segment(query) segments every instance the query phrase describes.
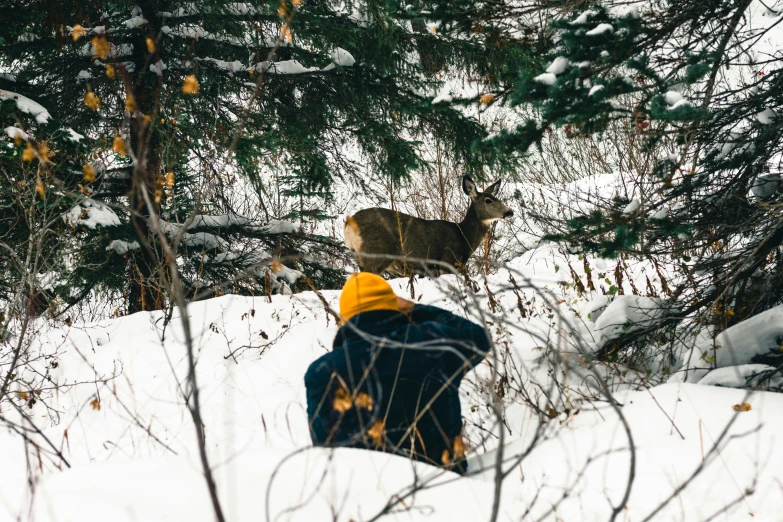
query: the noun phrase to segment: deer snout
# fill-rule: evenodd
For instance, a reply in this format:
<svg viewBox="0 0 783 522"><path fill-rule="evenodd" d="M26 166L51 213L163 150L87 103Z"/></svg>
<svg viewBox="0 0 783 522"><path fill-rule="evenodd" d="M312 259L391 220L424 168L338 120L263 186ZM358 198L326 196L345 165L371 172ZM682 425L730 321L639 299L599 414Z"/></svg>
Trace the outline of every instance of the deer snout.
<svg viewBox="0 0 783 522"><path fill-rule="evenodd" d="M507 220L511 219L513 217L514 213L513 211L509 209L508 211L503 214L503 218Z"/></svg>

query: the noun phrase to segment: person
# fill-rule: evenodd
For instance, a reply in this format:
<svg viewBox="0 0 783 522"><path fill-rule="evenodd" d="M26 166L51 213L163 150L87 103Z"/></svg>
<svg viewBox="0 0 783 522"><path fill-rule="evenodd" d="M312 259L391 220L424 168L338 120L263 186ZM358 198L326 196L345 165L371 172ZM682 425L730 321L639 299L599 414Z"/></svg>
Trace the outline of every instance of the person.
<svg viewBox="0 0 783 522"><path fill-rule="evenodd" d="M483 327L440 308L418 304L396 296L392 288L382 277L366 272L359 272L349 277L340 295L340 314L343 324L336 334L332 350L319 358L310 365L304 377L312 443L318 446L363 448L395 453L443 467L462 474L466 473L465 446L461 436L463 425L458 388L464 375L483 360L490 348L490 341Z"/></svg>

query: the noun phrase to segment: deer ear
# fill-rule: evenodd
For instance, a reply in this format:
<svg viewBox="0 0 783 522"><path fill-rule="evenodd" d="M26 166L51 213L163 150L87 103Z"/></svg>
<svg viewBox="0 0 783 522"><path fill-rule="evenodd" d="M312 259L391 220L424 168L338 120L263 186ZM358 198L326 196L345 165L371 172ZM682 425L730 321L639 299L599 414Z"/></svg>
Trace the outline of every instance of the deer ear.
<svg viewBox="0 0 783 522"><path fill-rule="evenodd" d="M462 187L465 194L472 198L476 198L478 193L476 186L474 182L471 178L467 176L463 176L462 181Z"/></svg>
<svg viewBox="0 0 783 522"><path fill-rule="evenodd" d="M496 196L496 194L500 188L501 180L499 180L494 183L488 187L486 189L484 192L489 194L493 196Z"/></svg>

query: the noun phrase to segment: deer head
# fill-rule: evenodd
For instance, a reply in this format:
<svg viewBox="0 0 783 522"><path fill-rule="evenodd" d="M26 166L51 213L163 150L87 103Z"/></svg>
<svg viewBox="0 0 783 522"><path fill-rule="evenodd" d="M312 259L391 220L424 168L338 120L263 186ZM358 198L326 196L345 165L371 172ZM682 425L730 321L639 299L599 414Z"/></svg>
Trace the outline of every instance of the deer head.
<svg viewBox="0 0 783 522"><path fill-rule="evenodd" d="M510 208L499 200L496 196L500 186L501 179L492 184L483 192L479 192L474 181L469 176L464 176L462 180L463 191L470 197L477 217L484 225L488 225L495 221L502 219L510 219L514 213Z"/></svg>

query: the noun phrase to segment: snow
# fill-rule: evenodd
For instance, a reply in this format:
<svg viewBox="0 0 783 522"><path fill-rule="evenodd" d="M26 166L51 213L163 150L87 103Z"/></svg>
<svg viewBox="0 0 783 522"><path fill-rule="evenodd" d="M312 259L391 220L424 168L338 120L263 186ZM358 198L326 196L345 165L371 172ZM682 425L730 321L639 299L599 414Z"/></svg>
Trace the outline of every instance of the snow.
<svg viewBox="0 0 783 522"><path fill-rule="evenodd" d="M199 58L200 61L205 62L210 62L214 64L219 68L229 71L233 73L246 70L246 67L238 60L232 61L234 62L229 62L213 58Z"/></svg>
<svg viewBox="0 0 783 522"><path fill-rule="evenodd" d="M273 515L270 519L303 522L331 519L332 508L343 505L344 514L336 521L361 520L359 514L380 512L392 495L414 481L418 475L433 476L427 466L417 465L379 453L348 449L332 452L322 449L314 449L287 459L287 452L255 449L242 452L242 459L231 466L238 479L227 498L235 499L230 512L232 521L264 520L266 509ZM208 493L202 476L192 462L183 458L174 457L165 459L130 462L112 466L93 466L67 471L43 484L39 491L41 500L35 500L34 511L38 519L46 520L47 504L57 506L57 521L112 522L134 522L145 520L207 521L212 511ZM491 509L492 485L466 481L446 486L442 478L417 495L417 502L442 506L435 517L426 520L440 521L488 519ZM400 513L383 518L390 521L410 520L408 515ZM308 499L298 510L286 512L298 499ZM444 504L445 492L458 498ZM385 479L379 482L377 474L382 469ZM335 457L341 464L334 466ZM269 503L265 502L268 489Z"/></svg>
<svg viewBox="0 0 783 522"><path fill-rule="evenodd" d="M783 304L756 315L729 328L719 334L715 340L715 367L720 368L751 363L754 356L778 352L783 344Z"/></svg>
<svg viewBox="0 0 783 522"><path fill-rule="evenodd" d="M65 129L60 129L68 133L68 138L69 140L74 142L78 142L83 139L84 139L84 135L82 135L70 128L63 128Z"/></svg>
<svg viewBox="0 0 783 522"><path fill-rule="evenodd" d="M776 118L776 112L772 109L765 109L757 114L756 117L760 123L764 124L768 124L773 123Z"/></svg>
<svg viewBox="0 0 783 522"><path fill-rule="evenodd" d="M678 92L674 91L669 91L665 93L664 97L666 102L670 105L672 105L678 102L683 99L682 95Z"/></svg>
<svg viewBox="0 0 783 522"><path fill-rule="evenodd" d="M129 29L133 29L138 28L146 24L147 24L147 20L143 16L137 15L130 18L130 19L123 22L125 26Z"/></svg>
<svg viewBox="0 0 783 522"><path fill-rule="evenodd" d="M202 227L223 228L235 225L245 225L251 223L251 219L242 216L231 214L224 214L220 215L195 215L188 227L189 229Z"/></svg>
<svg viewBox="0 0 783 522"><path fill-rule="evenodd" d="M112 43L109 43L109 48L108 57L115 58L123 57L132 55L134 49L133 44L124 44L116 45ZM93 51L92 46L89 42L80 47L78 53L78 54L85 57L93 57ZM102 64L96 60L98 66ZM127 64L132 62L124 62Z"/></svg>
<svg viewBox="0 0 783 522"><path fill-rule="evenodd" d="M629 214L633 213L637 211L641 205L640 201L637 199L633 199L623 210L623 214Z"/></svg>
<svg viewBox="0 0 783 522"><path fill-rule="evenodd" d="M355 58L347 51L339 47L330 54L330 57L333 63L338 66L347 67L353 66L356 62Z"/></svg>
<svg viewBox="0 0 783 522"><path fill-rule="evenodd" d="M158 60L155 64L150 64L149 69L150 67L150 71L160 76L162 75L163 71L167 69L166 65L162 60Z"/></svg>
<svg viewBox="0 0 783 522"><path fill-rule="evenodd" d="M650 216L653 219L664 219L668 217L669 211L669 207L667 206L663 206L663 207L659 209Z"/></svg>
<svg viewBox="0 0 783 522"><path fill-rule="evenodd" d="M320 71L319 67L307 67L296 60L285 60L272 63L270 67L270 62L266 61L260 62L256 65L256 70L267 71L271 74L300 74Z"/></svg>
<svg viewBox="0 0 783 522"><path fill-rule="evenodd" d="M5 134L11 138L14 139L18 138L25 141L29 140L29 135L21 129L17 127L9 126L4 129Z"/></svg>
<svg viewBox="0 0 783 522"><path fill-rule="evenodd" d="M570 22L570 25L581 25L587 23L589 17L594 16L598 13L592 10L585 10L574 20Z"/></svg>
<svg viewBox="0 0 783 522"><path fill-rule="evenodd" d="M445 93L440 94L433 99L431 103L434 105L438 104L443 103L447 104L452 102L453 98L452 97L448 92L443 92Z"/></svg>
<svg viewBox="0 0 783 522"><path fill-rule="evenodd" d="M777 174L769 174L767 175L762 175L757 177L754 181L751 188L752 193L757 197L764 199L771 197L781 188L781 176Z"/></svg>
<svg viewBox="0 0 783 522"><path fill-rule="evenodd" d="M614 339L625 333L641 330L654 323L665 315L664 301L657 298L638 296L618 295L606 308L594 322L596 331L600 337L599 341ZM599 342L596 347L600 347L604 342Z"/></svg>
<svg viewBox="0 0 783 522"><path fill-rule="evenodd" d="M267 298L228 295L188 305L197 350L203 421L220 497L229 521L272 520L369 520L399 496L405 503L381 519L392 521L490 520L497 444L469 450L469 476L464 478L400 457L365 450L310 448L302 377L310 362L328 350L337 327L312 292ZM25 444L10 430L0 430L0 460L5 465L0 480L0 520L85 521L183 520L205 522L214 520L199 462L192 425L180 390L188 371L178 308L163 334L165 311L143 312L120 318L47 330L34 341L43 354L57 354L51 376L59 391L48 399L56 414L38 403L29 411L72 466L58 470L44 458L37 473L35 495L28 496ZM653 520L705 520L743 492L753 490L715 520L776 520L783 506L779 463L782 459L783 395L681 383L673 383L614 394L633 435L637 473L622 520L640 521L706 460L706 469ZM540 420L519 404L504 402L509 421L503 469L509 474L502 491L499 521L519 520L526 511L530 520L607 520L624 492L630 454L621 421L609 403L597 402L573 415L562 414L552 421ZM534 332L547 321L525 318L525 327L508 338L510 352L521 359L531 379L547 372L533 363L540 357ZM441 288L459 281L446 275L437 281L418 280L415 287L423 302L448 306L460 314L457 304L443 304ZM483 400L463 383L463 412L467 419L480 415L471 409ZM538 427L545 431L519 466L512 459L526 451ZM598 319L614 314L615 303L634 296L617 296ZM501 274L489 281L504 302L500 288L507 278ZM734 418L717 454L710 447ZM428 485L412 497L404 496L415 481ZM336 308L338 291L323 291L324 298ZM405 295L407 280L390 281L400 295ZM748 402L751 410L737 413L732 406ZM487 375L486 363L477 370L480 379ZM607 302L607 296L597 296L598 309ZM578 387L582 377L574 373L572 387ZM97 375L108 382L90 385ZM98 397L100 410L90 406ZM487 305L483 290L477 296Z"/></svg>
<svg viewBox="0 0 783 522"><path fill-rule="evenodd" d="M191 247L203 247L209 249L214 249L224 251L228 250L230 244L226 240L216 235L205 232L198 232L194 233L181 233L181 244Z"/></svg>
<svg viewBox="0 0 783 522"><path fill-rule="evenodd" d="M609 102L610 106L614 109L620 111L626 111L627 107L620 102L614 99L610 99Z"/></svg>
<svg viewBox="0 0 783 522"><path fill-rule="evenodd" d="M106 250L113 250L118 254L122 255L126 253L130 250L140 249L138 241L128 242L121 240L114 240L107 246Z"/></svg>
<svg viewBox="0 0 783 522"><path fill-rule="evenodd" d="M299 273L273 261L268 252L256 251L240 261L255 275L272 275L275 291L287 294L253 298L229 295L190 304L187 310L193 328L209 453L228 521L263 520L268 507L271 520L369 520L416 478L440 482L404 500L407 505L382 519L412 521L490 520L497 440L491 439L469 450L470 477L460 478L402 458L364 450L310 448L302 377L310 362L328 350L337 327L312 292L289 295ZM0 520L116 520L183 520L205 522L214 520L200 469L192 424L179 391L188 370L178 309L163 333L165 312L144 312L120 318L47 330L34 341L43 354L59 351L51 376L59 391L50 397L52 412L39 403L30 410L48 438L63 450L73 468L58 470L45 460L30 503L23 442L13 433L0 429L0 492ZM564 331L562 353L576 357L562 380L580 413L540 419L514 395L502 402L508 421L506 458L522 454L540 426L545 434L519 466L507 461L499 520L533 520L609 520L611 505L621 498L628 472L628 444L619 417L606 401L580 402L592 379L571 340L583 335L589 351L605 339L639 328L666 312L662 300L634 295L600 295L600 290L571 308L572 300L556 305L564 320L556 325L545 316L521 318L508 283L511 269L518 282L529 276L539 287L558 288L568 276L567 261L584 278L581 261L544 245L523 254L487 281L503 311L489 312L487 292L462 291L462 278L416 279L416 299L477 318L478 312L463 305L475 298L479 310L499 326L500 316L515 326L500 338L531 390L551 387L549 366L543 362L542 339ZM780 466L757 466L757 462L781 462L782 395L725 388L753 368L738 368L722 374L708 368L676 373L668 384L656 386L628 368L627 384L615 395L633 435L637 461L636 477L623 520L640 521L695 470L729 420L738 415L717 455L708 459L708 467L655 520L705 520L729 501L727 492L755 491L716 520L771 520L783 509ZM487 415L481 384L490 376L487 362L467 377L461 398L470 436L496 430ZM569 205L574 194L610 197L624 184L618 175L596 175L553 189ZM256 226L241 216L199 214L188 228L218 228L237 223L276 233L296 232L299 225L285 220ZM590 258L594 271L611 272L616 261ZM409 295L408 280L390 280L398 295ZM183 234L185 225L162 222L165 234ZM216 262L237 260L236 252L213 253ZM339 291L322 291L324 298L336 309ZM462 302L444 300L452 287L460 289ZM712 345L712 336L699 337L698 354ZM112 379L106 384L89 384L96 374ZM736 413L734 404L750 403L751 411ZM89 406L100 395L100 411ZM191 233L203 246L210 239ZM122 251L123 243L111 243L111 250ZM705 375L704 384L689 384Z"/></svg>
<svg viewBox="0 0 783 522"><path fill-rule="evenodd" d="M554 85L557 79L555 74L547 72L539 75L534 78L534 81L548 85Z"/></svg>
<svg viewBox="0 0 783 522"><path fill-rule="evenodd" d="M746 364L735 366L715 369L711 371L704 377L698 381L700 385L708 385L735 388L743 388L759 380L759 375L763 376L767 372L773 372L775 368L765 364ZM773 385L779 385L783 378L779 374L774 377Z"/></svg>
<svg viewBox="0 0 783 522"><path fill-rule="evenodd" d="M205 29L200 25L198 26L184 26L178 27L173 31L169 28L170 29L164 33L167 34L174 34L179 36L183 36L187 38L191 38L198 39L205 35L206 33Z"/></svg>
<svg viewBox="0 0 783 522"><path fill-rule="evenodd" d="M84 81L90 80L92 78L92 74L88 71L86 70L82 70L78 73L77 78Z"/></svg>
<svg viewBox="0 0 783 522"><path fill-rule="evenodd" d="M640 18L641 14L639 6L635 5L613 4L609 9L610 14L615 17L620 18Z"/></svg>
<svg viewBox="0 0 783 522"><path fill-rule="evenodd" d="M303 274L303 273L297 270L292 269L283 265L274 265L271 270L275 277L279 280L283 280L290 284L294 284Z"/></svg>
<svg viewBox="0 0 783 522"><path fill-rule="evenodd" d="M225 8L229 13L239 15L257 14L258 10L252 4L236 2L226 4Z"/></svg>
<svg viewBox="0 0 783 522"><path fill-rule="evenodd" d="M0 102L10 99L15 101L18 109L23 112L30 114L35 117L36 121L40 124L46 124L51 117L48 111L42 106L36 102L26 97L13 92L0 89Z"/></svg>
<svg viewBox="0 0 783 522"><path fill-rule="evenodd" d="M99 227L105 227L121 225L121 221L115 212L110 208L101 202L87 198L62 215L62 219L68 224L73 227L80 225L92 229Z"/></svg>
<svg viewBox="0 0 783 522"><path fill-rule="evenodd" d="M241 256L234 252L226 252L215 255L212 260L217 263L222 263L232 261L237 259Z"/></svg>
<svg viewBox="0 0 783 522"><path fill-rule="evenodd" d="M261 226L260 230L265 233L274 234L295 233L299 231L300 225L297 224L290 221L282 220L270 220L268 224Z"/></svg>
<svg viewBox="0 0 783 522"><path fill-rule="evenodd" d="M551 64L547 67L546 72L556 75L561 74L565 71L569 64L569 59L558 55Z"/></svg>
<svg viewBox="0 0 783 522"><path fill-rule="evenodd" d="M689 102L683 98L682 94L676 91L669 91L664 94L664 98L666 102L669 106L669 110L673 110L681 106L686 105L690 105L690 102Z"/></svg>
<svg viewBox="0 0 783 522"><path fill-rule="evenodd" d="M605 88L604 87L603 85L593 85L588 93L588 96L591 96L596 93Z"/></svg>
<svg viewBox="0 0 783 522"><path fill-rule="evenodd" d="M588 36L592 36L599 35L607 33L611 33L614 30L612 25L607 23L601 23L593 29L584 33Z"/></svg>
<svg viewBox="0 0 783 522"><path fill-rule="evenodd" d="M161 18L179 18L196 15L200 13L195 3L188 3L179 7L175 10L171 12L167 12L161 11L159 14Z"/></svg>
<svg viewBox="0 0 783 522"><path fill-rule="evenodd" d="M678 108L682 106L686 106L691 104L688 100L683 99L673 104L670 108L669 106L669 110L673 110Z"/></svg>

